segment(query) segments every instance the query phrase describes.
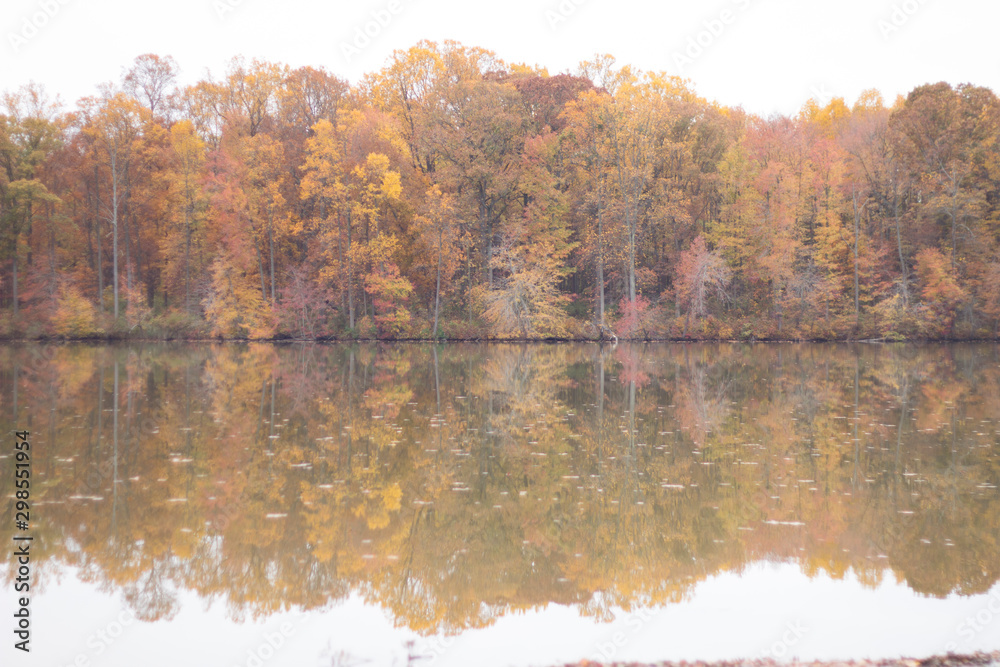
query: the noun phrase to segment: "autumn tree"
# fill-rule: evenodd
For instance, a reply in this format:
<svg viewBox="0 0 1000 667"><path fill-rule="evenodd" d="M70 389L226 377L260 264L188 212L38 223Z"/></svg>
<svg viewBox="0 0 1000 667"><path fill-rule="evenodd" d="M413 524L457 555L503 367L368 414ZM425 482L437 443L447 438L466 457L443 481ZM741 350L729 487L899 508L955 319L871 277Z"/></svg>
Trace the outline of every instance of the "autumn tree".
<svg viewBox="0 0 1000 667"><path fill-rule="evenodd" d="M567 335L567 319L564 306L569 299L558 289L559 281L571 273L565 260L576 245L571 239L567 222L565 197L559 186L559 178L554 174L553 162L557 155L557 136L550 133L527 140L522 180L527 203L517 221L508 223L497 252L492 261L498 279L493 289L487 291L485 317L496 333L505 336L519 333L522 338Z"/></svg>
<svg viewBox="0 0 1000 667"><path fill-rule="evenodd" d="M675 282L676 295L679 302L685 306L687 313L685 328L686 332L693 314L695 321L707 313L707 299L713 291L721 300L726 297L725 290L731 279L731 272L721 254L709 251L703 237L699 235L692 243L690 249L682 253L677 269L678 276Z"/></svg>
<svg viewBox="0 0 1000 667"><path fill-rule="evenodd" d="M393 236L384 232L378 232L364 250L364 256L371 267L364 278L366 292L370 295L377 333L382 336L397 336L406 330L411 318L410 312L406 307L413 288L409 280L401 275L396 261L400 248L398 240Z"/></svg>
<svg viewBox="0 0 1000 667"><path fill-rule="evenodd" d="M900 139L889 122L891 110L885 107L880 94L876 91L866 91L854 106L849 124L842 135L841 141L852 162L855 183L864 183L873 200L873 204L884 228L889 229L895 243L900 275L898 287L904 306L908 305L910 293L910 238L904 238L904 227L911 184L910 173L904 163L900 148Z"/></svg>
<svg viewBox="0 0 1000 667"><path fill-rule="evenodd" d="M1000 104L990 89L931 83L888 105L876 91L866 91L852 104L840 98L807 101L796 114L762 116L702 99L684 79L620 65L606 54L583 63L574 74L550 74L543 66L503 62L493 51L452 42L421 41L354 85L325 70L236 57L216 76L207 75L178 91L178 65L170 56L143 54L123 68L119 89L108 83L63 116L33 85L6 95L0 118L0 252L5 331L66 334L111 325L124 332L152 324L174 336L204 325L218 335L371 336L578 336L669 337L683 320L702 337L851 338L922 333L960 337L989 337L997 318L996 266L1000 251ZM233 312L249 289L260 295L244 313ZM948 262L943 274L935 251Z"/></svg>
<svg viewBox="0 0 1000 667"><path fill-rule="evenodd" d="M940 320L941 330L947 334L951 333L956 315L957 308L966 297L966 293L959 285L955 275L955 270L937 248L925 248L916 255L916 270L922 296L932 311L932 320ZM936 321L932 326L939 326Z"/></svg>
<svg viewBox="0 0 1000 667"><path fill-rule="evenodd" d="M439 152L435 145L435 127L442 122L445 111L442 104L449 82L445 66L445 59L440 46L430 42L421 42L405 51L394 51L389 64L382 70L366 78L363 87L374 105L400 119L400 126L408 151L412 166L424 174L431 174L436 171Z"/></svg>
<svg viewBox="0 0 1000 667"><path fill-rule="evenodd" d="M959 268L959 248L962 237L972 239L976 237L986 204L983 175L985 153L993 150L998 126L997 121L1000 105L991 90L965 85L954 89L946 83L920 86L910 93L902 107L893 113L892 124L900 135L900 150L906 157L908 167L926 191L922 208L926 215L940 219L944 224L952 269Z"/></svg>
<svg viewBox="0 0 1000 667"><path fill-rule="evenodd" d="M433 186L427 193L426 214L418 219L423 240L431 251L428 255L430 259L429 263L433 263L434 285L432 336L437 337L439 333L439 320L443 282L446 289L457 267L456 247L457 227L452 195L442 192L438 186Z"/></svg>
<svg viewBox="0 0 1000 667"><path fill-rule="evenodd" d="M519 93L513 83L485 80L478 72L484 54L475 51L450 53L446 61L463 78L445 89L446 111L438 120L433 146L447 164L442 170L450 188L462 193L465 205L478 224L474 241L480 257L478 262L483 284L488 288L493 285L494 267L492 256L512 207L521 194L519 187L519 168L528 126L528 119ZM467 264L466 272L471 277L473 268ZM467 263L473 258L466 256Z"/></svg>
<svg viewBox="0 0 1000 667"><path fill-rule="evenodd" d="M601 333L605 328L606 292L607 283L605 268L609 258L614 258L613 246L615 218L609 212L610 151L604 129L610 112L611 98L605 93L588 91L581 94L578 99L568 104L563 114L566 124L564 132L571 155L571 162L577 170L575 191L580 193L580 208L585 221L581 224L581 257L592 263L595 274L594 300L595 325Z"/></svg>
<svg viewBox="0 0 1000 667"><path fill-rule="evenodd" d="M254 59L248 62L243 57L236 57L230 61L224 79L213 86L215 111L232 131L239 136L255 137L271 119L275 110L279 93L287 68L281 65Z"/></svg>
<svg viewBox="0 0 1000 667"><path fill-rule="evenodd" d="M32 222L38 208L45 204L54 204L60 201L57 195L51 192L40 177L45 161L60 145L60 129L52 119L54 109L42 89L30 84L13 93L6 94L3 99L4 114L0 116L0 233L3 237L3 250L11 262L12 311L16 318L19 310L19 260L23 235L30 234Z"/></svg>
<svg viewBox="0 0 1000 667"><path fill-rule="evenodd" d="M262 295L273 305L277 303L276 277L276 264L279 248L285 238L293 232L294 222L287 212L285 199L281 192L286 173L283 169L282 147L267 134L256 134L247 138L239 149L243 170L243 183L246 196L246 219L256 250L261 281Z"/></svg>
<svg viewBox="0 0 1000 667"><path fill-rule="evenodd" d="M373 300L373 317L377 322L380 317L391 317L385 324L400 329L405 325L404 314L398 307L398 303L407 299L413 286L399 275L397 260L400 247L398 240L384 222L401 193L400 174L390 167L389 157L380 153L369 153L364 162L353 169L347 179L347 225L355 224L360 234L349 242L348 253L350 265L363 273L367 293L382 303L384 309L392 310L393 315L379 314Z"/></svg>
<svg viewBox="0 0 1000 667"><path fill-rule="evenodd" d="M122 81L123 90L146 107L154 117L158 115L163 116L167 114L171 101L172 91L179 69L175 60L169 56L164 57L153 54L144 54L137 57L132 66L124 75Z"/></svg>
<svg viewBox="0 0 1000 667"><path fill-rule="evenodd" d="M108 182L105 189L105 198L100 204L106 220L111 225L112 245L112 259L113 313L116 320L119 315L119 283L120 245L124 245L126 289L131 290L133 283L133 265L131 259L131 230L128 225L129 190L127 185L141 134L146 119L145 111L137 102L121 93L108 94L101 99L87 102L94 107L90 115L90 122L84 131L92 134L101 146L101 158L107 170ZM122 229L124 226L124 239L121 239Z"/></svg>
<svg viewBox="0 0 1000 667"><path fill-rule="evenodd" d="M168 234L164 236L164 254L167 258L169 276L183 274L185 312L191 315L191 281L193 256L203 239L203 221L207 203L201 188L201 180L205 162L205 144L195 132L192 124L187 120L176 123L171 129L171 141L176 160L173 174L174 186L178 192L174 222L179 229L179 234Z"/></svg>
<svg viewBox="0 0 1000 667"><path fill-rule="evenodd" d="M349 327L354 327L353 269L350 252L352 231L350 225L342 150L336 127L330 120L321 119L312 128L313 136L306 141L306 155L301 186L301 198L311 203L312 214L307 222L315 232L316 251L323 260L317 278L324 284L340 292L343 309L349 312Z"/></svg>

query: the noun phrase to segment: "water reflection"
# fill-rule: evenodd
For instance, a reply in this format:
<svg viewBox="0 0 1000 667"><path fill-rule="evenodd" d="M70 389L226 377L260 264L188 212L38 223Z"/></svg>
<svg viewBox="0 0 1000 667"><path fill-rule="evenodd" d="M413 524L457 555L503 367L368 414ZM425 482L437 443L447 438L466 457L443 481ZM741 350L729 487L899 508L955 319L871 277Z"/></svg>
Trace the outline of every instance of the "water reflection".
<svg viewBox="0 0 1000 667"><path fill-rule="evenodd" d="M766 561L793 563L808 576L853 577L872 588L892 576L926 597L985 593L1000 578L1000 359L997 346L618 346L283 346L230 344L214 346L21 346L0 348L3 410L0 428L31 430L35 451L33 495L36 581L57 588L56 572L69 566L104 590L121 592L138 619L173 619L186 596L224 600L233 619L262 618L291 607L317 610L356 595L389 611L398 624L423 634L487 627L511 612L564 603L597 620L610 620L614 612L682 601L699 581ZM2 452L0 488L12 498L12 459ZM0 522L0 540L10 543L12 525ZM5 588L13 571L7 559Z"/></svg>

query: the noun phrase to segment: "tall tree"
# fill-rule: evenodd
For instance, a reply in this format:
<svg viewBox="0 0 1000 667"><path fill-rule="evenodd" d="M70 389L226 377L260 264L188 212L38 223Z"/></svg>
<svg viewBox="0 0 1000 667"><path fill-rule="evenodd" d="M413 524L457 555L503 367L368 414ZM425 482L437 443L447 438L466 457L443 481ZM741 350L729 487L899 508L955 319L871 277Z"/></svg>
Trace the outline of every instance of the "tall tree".
<svg viewBox="0 0 1000 667"><path fill-rule="evenodd" d="M134 100L121 93L109 93L99 100L85 100L85 105L93 107L89 114L90 122L84 131L92 135L101 147L100 158L106 167L110 182L105 189L105 200L100 202L102 210L111 227L112 242L113 294L113 315L117 321L120 313L119 295L120 291L119 274L120 255L119 248L121 240L120 223L125 220L129 196L127 185L138 141L145 119L144 109ZM133 282L132 265L130 258L130 231L126 226L125 235L125 249L126 287L131 291Z"/></svg>
<svg viewBox="0 0 1000 667"><path fill-rule="evenodd" d="M163 57L153 54L144 54L137 57L132 66L123 76L122 87L124 91L146 107L154 117L158 114L163 117L168 113L172 95L172 88L177 78L178 68L176 61L170 56Z"/></svg>
<svg viewBox="0 0 1000 667"><path fill-rule="evenodd" d="M456 254L457 228L452 195L442 192L438 186L434 186L427 192L426 213L419 220L424 243L433 251L429 254L433 259L434 285L432 337L438 338L439 333L440 312L443 282L447 285L457 267Z"/></svg>
<svg viewBox="0 0 1000 667"><path fill-rule="evenodd" d="M44 203L52 204L60 201L56 194L50 192L40 177L45 162L61 144L60 129L53 120L55 109L41 88L34 85L28 85L15 92L3 96L4 115L0 115L0 232L3 236L5 253L9 256L11 263L12 295L12 311L16 318L19 310L19 261L22 236L29 233L36 208Z"/></svg>
<svg viewBox="0 0 1000 667"><path fill-rule="evenodd" d="M175 167L172 175L177 194L175 209L175 224L179 223L180 235L168 234L165 238L167 248L165 252L169 262L176 264L179 258L182 267L184 290L184 309L187 314L191 315L191 281L194 246L201 236L203 218L206 204L201 185L206 158L204 142L196 135L192 122L185 120L177 123L171 128L171 142L175 157Z"/></svg>

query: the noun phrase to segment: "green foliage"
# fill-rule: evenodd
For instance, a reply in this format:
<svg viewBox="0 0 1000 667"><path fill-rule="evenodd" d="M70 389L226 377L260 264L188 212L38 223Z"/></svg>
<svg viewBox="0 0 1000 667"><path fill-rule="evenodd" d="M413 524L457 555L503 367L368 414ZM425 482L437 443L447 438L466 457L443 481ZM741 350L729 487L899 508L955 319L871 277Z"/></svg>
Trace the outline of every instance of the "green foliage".
<svg viewBox="0 0 1000 667"><path fill-rule="evenodd" d="M592 316L593 305L584 298L576 297L570 299L566 306L566 312L569 317L579 320L585 320Z"/></svg>
<svg viewBox="0 0 1000 667"><path fill-rule="evenodd" d="M158 337L168 339L179 339L206 338L210 336L211 330L207 323L201 318L193 314L188 314L179 310L171 310L167 312L153 317L147 326L147 330Z"/></svg>

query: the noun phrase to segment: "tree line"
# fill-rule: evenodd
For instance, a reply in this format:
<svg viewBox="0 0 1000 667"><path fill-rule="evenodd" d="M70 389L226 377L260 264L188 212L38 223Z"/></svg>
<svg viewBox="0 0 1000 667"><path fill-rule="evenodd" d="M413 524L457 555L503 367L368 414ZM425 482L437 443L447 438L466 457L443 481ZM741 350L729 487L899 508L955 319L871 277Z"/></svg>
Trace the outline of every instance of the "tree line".
<svg viewBox="0 0 1000 667"><path fill-rule="evenodd" d="M222 76L181 88L173 58L143 54L114 82L66 109L33 83L3 95L0 117L0 336L11 337L143 336L253 338L724 338L728 339L995 338L1000 331L1000 103L989 88L941 83L921 86L888 104L877 91L866 91L851 107L841 98L807 102L797 114L763 117L701 99L685 79L619 65L612 56L597 56L570 75L503 61L490 51L453 42L420 42L353 86L323 69L233 58Z"/></svg>

